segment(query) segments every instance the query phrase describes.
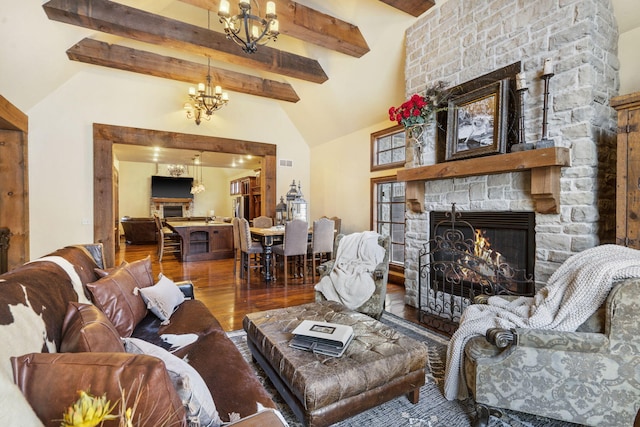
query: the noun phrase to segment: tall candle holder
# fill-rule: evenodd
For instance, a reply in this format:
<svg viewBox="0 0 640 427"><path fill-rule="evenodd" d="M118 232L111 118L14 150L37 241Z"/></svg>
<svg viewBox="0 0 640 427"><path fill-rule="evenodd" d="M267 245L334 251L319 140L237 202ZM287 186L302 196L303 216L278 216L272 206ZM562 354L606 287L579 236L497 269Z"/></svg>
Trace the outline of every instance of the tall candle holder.
<svg viewBox="0 0 640 427"><path fill-rule="evenodd" d="M524 98L525 94L528 90L524 74L524 72L519 72L516 77L516 91L518 94L520 104L518 124L518 143L511 146L511 152L520 151L525 151L534 149L535 147L533 143L526 143L525 138L525 129L524 106Z"/></svg>
<svg viewBox="0 0 640 427"><path fill-rule="evenodd" d="M554 146L554 141L548 137L548 130L549 88L550 79L554 76L551 58L546 58L544 66L543 73L541 77L544 81L544 99L543 112L542 135L542 139L536 143L536 148L546 148Z"/></svg>

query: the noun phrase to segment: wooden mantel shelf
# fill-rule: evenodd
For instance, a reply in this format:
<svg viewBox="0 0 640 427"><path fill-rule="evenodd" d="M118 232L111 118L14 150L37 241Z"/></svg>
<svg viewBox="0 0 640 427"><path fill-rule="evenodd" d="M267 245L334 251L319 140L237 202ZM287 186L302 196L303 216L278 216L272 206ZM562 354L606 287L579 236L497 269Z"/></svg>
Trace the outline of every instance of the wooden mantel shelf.
<svg viewBox="0 0 640 427"><path fill-rule="evenodd" d="M400 170L397 174L397 180L407 182L406 197L411 209L416 212L422 212L424 200L424 181L522 171L531 170L531 193L536 203L536 211L540 213L559 213L560 177L560 167L570 166L570 149L562 147L553 147L541 149L523 151L491 156L454 161L419 167Z"/></svg>

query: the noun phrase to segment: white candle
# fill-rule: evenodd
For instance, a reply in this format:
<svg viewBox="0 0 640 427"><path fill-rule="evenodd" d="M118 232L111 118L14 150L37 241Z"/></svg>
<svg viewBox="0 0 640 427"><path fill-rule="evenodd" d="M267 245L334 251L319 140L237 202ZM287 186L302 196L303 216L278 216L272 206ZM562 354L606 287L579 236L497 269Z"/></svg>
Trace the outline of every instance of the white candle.
<svg viewBox="0 0 640 427"><path fill-rule="evenodd" d="M266 14L267 16L276 14L276 7L275 2L271 1L268 1L266 4Z"/></svg>
<svg viewBox="0 0 640 427"><path fill-rule="evenodd" d="M215 86L215 93L216 95L220 95L222 92L221 86Z"/></svg>
<svg viewBox="0 0 640 427"><path fill-rule="evenodd" d="M189 87L189 95L195 95L196 93L195 87Z"/></svg>
<svg viewBox="0 0 640 427"><path fill-rule="evenodd" d="M228 101L229 99L228 93L224 92L223 94L222 92L222 100L224 101Z"/></svg>
<svg viewBox="0 0 640 427"><path fill-rule="evenodd" d="M270 26L269 28L271 33L278 33L279 31L279 23L277 19L275 19L270 22Z"/></svg>
<svg viewBox="0 0 640 427"><path fill-rule="evenodd" d="M221 0L220 3L219 10L218 14L224 16L228 16L230 11L230 4L228 0Z"/></svg>
<svg viewBox="0 0 640 427"><path fill-rule="evenodd" d="M203 92L205 91L205 87L204 83L199 83L198 86L198 90L199 92Z"/></svg>
<svg viewBox="0 0 640 427"><path fill-rule="evenodd" d="M259 26L254 25L253 27L252 25L252 38L255 40L259 38L261 33L258 27Z"/></svg>
<svg viewBox="0 0 640 427"><path fill-rule="evenodd" d="M250 7L250 1L248 0L240 0L239 2L239 6L243 9L249 9Z"/></svg>
<svg viewBox="0 0 640 427"><path fill-rule="evenodd" d="M521 72L516 75L516 84L517 90L527 89L527 85L524 72Z"/></svg>
<svg viewBox="0 0 640 427"><path fill-rule="evenodd" d="M544 75L554 74L553 73L553 65L552 58L546 58L544 62L543 76Z"/></svg>

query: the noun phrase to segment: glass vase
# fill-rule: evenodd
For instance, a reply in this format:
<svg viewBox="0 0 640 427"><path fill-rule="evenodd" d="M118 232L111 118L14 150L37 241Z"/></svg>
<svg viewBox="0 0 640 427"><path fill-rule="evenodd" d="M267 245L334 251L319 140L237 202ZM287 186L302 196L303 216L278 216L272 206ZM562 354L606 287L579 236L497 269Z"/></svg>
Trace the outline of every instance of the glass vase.
<svg viewBox="0 0 640 427"><path fill-rule="evenodd" d="M413 167L420 166L431 165L436 164L436 145L435 147L436 127L434 121L429 121L425 123L412 125L406 127L406 161L408 165Z"/></svg>

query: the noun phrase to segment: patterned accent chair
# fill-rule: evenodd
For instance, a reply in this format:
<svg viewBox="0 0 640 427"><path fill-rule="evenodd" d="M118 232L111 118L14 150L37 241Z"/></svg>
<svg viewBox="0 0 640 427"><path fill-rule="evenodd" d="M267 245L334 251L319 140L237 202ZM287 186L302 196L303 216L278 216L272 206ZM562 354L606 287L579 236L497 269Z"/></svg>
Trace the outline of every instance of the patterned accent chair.
<svg viewBox="0 0 640 427"><path fill-rule="evenodd" d="M385 305L389 265L389 256L390 236L378 236L378 244L385 249L385 255L383 261L377 265L372 274L375 282L375 290L372 297L355 310L379 320L384 311ZM335 260L331 260L322 264L317 267L321 279L332 271ZM345 235L340 233L335 240L333 253L337 254L339 245L341 240ZM315 290L315 301L318 302L327 300L321 292Z"/></svg>
<svg viewBox="0 0 640 427"><path fill-rule="evenodd" d="M478 406L477 426L488 425L488 415L501 415L498 407L591 426L632 426L640 405L640 308L640 279L625 279L615 284L603 306L575 332L527 329L490 329L484 337L472 338L465 348L465 376L470 392Z"/></svg>

